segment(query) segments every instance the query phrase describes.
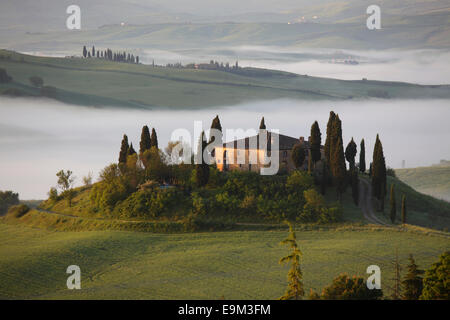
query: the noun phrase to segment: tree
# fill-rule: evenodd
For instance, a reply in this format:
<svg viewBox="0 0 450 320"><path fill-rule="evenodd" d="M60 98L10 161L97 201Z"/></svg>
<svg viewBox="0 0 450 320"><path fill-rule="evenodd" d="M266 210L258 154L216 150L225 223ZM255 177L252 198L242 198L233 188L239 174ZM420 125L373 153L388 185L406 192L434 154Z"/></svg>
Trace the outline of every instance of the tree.
<svg viewBox="0 0 450 320"><path fill-rule="evenodd" d="M261 130L266 130L266 127L264 117L262 117L259 128Z"/></svg>
<svg viewBox="0 0 450 320"><path fill-rule="evenodd" d="M127 159L128 151L129 148L127 135L124 134L121 144L121 147L119 155L119 161L118 159L119 164L125 164Z"/></svg>
<svg viewBox="0 0 450 320"><path fill-rule="evenodd" d="M406 224L407 209L406 208L406 197L403 193L401 205L401 215L402 223L405 224Z"/></svg>
<svg viewBox="0 0 450 320"><path fill-rule="evenodd" d="M92 172L89 172L88 175L84 176L83 178L83 182L85 186L86 187L90 187L92 184L93 177Z"/></svg>
<svg viewBox="0 0 450 320"><path fill-rule="evenodd" d="M30 83L34 86L39 88L43 86L44 82L42 78L37 76L33 76L29 78Z"/></svg>
<svg viewBox="0 0 450 320"><path fill-rule="evenodd" d="M382 290L378 289L374 289L370 290L367 286L364 278L356 276L351 277L346 274L342 274L337 276L329 286L324 288L321 295L321 299L332 300L377 300L383 296Z"/></svg>
<svg viewBox="0 0 450 320"><path fill-rule="evenodd" d="M63 171L65 170L61 170L55 175L59 178L58 179L57 183L61 190L64 192L72 188L73 184L75 180L75 177L73 176L73 172L69 170Z"/></svg>
<svg viewBox="0 0 450 320"><path fill-rule="evenodd" d="M12 77L8 75L5 69L1 68L0 69L0 83L8 83L12 81Z"/></svg>
<svg viewBox="0 0 450 320"><path fill-rule="evenodd" d="M220 135L218 143L221 144L222 144L223 140L222 132L222 128L219 117L217 114L216 116L213 120L211 125L211 129L219 130L221 134ZM215 141L215 137L212 134L212 132L210 132L209 143L211 143ZM215 154L215 152L214 148L211 152L211 154L214 158Z"/></svg>
<svg viewBox="0 0 450 320"><path fill-rule="evenodd" d="M404 289L403 292L403 300L419 300L420 295L422 294L423 284L423 280L421 276L425 271L418 269L418 267L415 263L415 261L412 254L410 254L409 259L409 263L407 267L408 271L403 280L402 283Z"/></svg>
<svg viewBox="0 0 450 320"><path fill-rule="evenodd" d="M311 149L308 149L308 173L310 173L310 175L313 171L313 161L312 156Z"/></svg>
<svg viewBox="0 0 450 320"><path fill-rule="evenodd" d="M352 138L345 150L345 157L346 159L349 163L349 167L352 172L354 167L355 169L355 159L357 152L357 148L356 144Z"/></svg>
<svg viewBox="0 0 450 320"><path fill-rule="evenodd" d="M151 141L149 129L147 125L146 125L142 128L140 144L140 149L139 154L142 155L145 151L150 149L151 147Z"/></svg>
<svg viewBox="0 0 450 320"><path fill-rule="evenodd" d="M396 206L395 189L395 185L393 184L391 185L390 196L390 218L392 223L395 223L396 217Z"/></svg>
<svg viewBox="0 0 450 320"><path fill-rule="evenodd" d="M305 162L305 149L302 144L297 144L292 147L291 156L292 162L294 162L294 166L297 168L298 168L302 167L304 162Z"/></svg>
<svg viewBox="0 0 450 320"><path fill-rule="evenodd" d="M92 57L95 57L96 56L95 51L95 46L93 46L92 49Z"/></svg>
<svg viewBox="0 0 450 320"><path fill-rule="evenodd" d="M6 213L8 210L8 208L14 205L18 205L19 203L19 197L18 193L14 193L13 191L0 191L0 215Z"/></svg>
<svg viewBox="0 0 450 320"><path fill-rule="evenodd" d="M133 155L137 153L136 152L134 148L132 143L131 143L129 148L128 151L127 156Z"/></svg>
<svg viewBox="0 0 450 320"><path fill-rule="evenodd" d="M316 120L311 127L310 140L310 148L312 159L314 165L314 167L317 162L321 160L321 134L318 122Z"/></svg>
<svg viewBox="0 0 450 320"><path fill-rule="evenodd" d="M396 256L394 262L394 273L395 271L394 280L394 290L391 296L391 299L394 300L399 300L401 297L401 281L400 270L401 270L398 257L398 252L396 249Z"/></svg>
<svg viewBox="0 0 450 320"><path fill-rule="evenodd" d="M150 141L150 146L152 147L156 147L154 148L158 149L158 141L156 131L153 127L152 130Z"/></svg>
<svg viewBox="0 0 450 320"><path fill-rule="evenodd" d="M62 190L63 191L61 195L65 198L68 202L69 207L71 207L72 201L75 195L73 190L73 186L75 179L74 175L73 177L73 172L69 170L65 171L64 170L60 170L56 175L58 178L57 184Z"/></svg>
<svg viewBox="0 0 450 320"><path fill-rule="evenodd" d="M379 138L379 135L377 135L375 145L374 147L371 177L372 177L372 188L373 196L380 201L379 211L384 211L384 200L387 190L386 185L387 181L386 174L386 165L383 150L382 144Z"/></svg>
<svg viewBox="0 0 450 320"><path fill-rule="evenodd" d="M351 172L351 176L352 180L351 184L352 188L352 195L355 206L359 204L359 182L358 171L355 167Z"/></svg>
<svg viewBox="0 0 450 320"><path fill-rule="evenodd" d="M420 297L421 300L450 300L450 251L445 251L440 257L439 261L433 264L431 268L426 271L423 281L423 287L422 294Z"/></svg>
<svg viewBox="0 0 450 320"><path fill-rule="evenodd" d="M365 173L366 169L365 151L365 143L364 139L361 140L360 149L360 153L359 170L363 173Z"/></svg>
<svg viewBox="0 0 450 320"><path fill-rule="evenodd" d="M331 162L331 152L332 138L332 134L333 126L335 121L336 115L333 111L331 111L327 125L326 135L326 139L324 147L324 149L325 159L329 166Z"/></svg>
<svg viewBox="0 0 450 320"><path fill-rule="evenodd" d="M300 300L304 295L303 276L300 264L302 253L299 248L296 239L296 235L291 224L288 222L289 228L289 235L281 244L290 246L289 247L292 252L288 255L280 259L279 263L282 264L286 263L290 263L291 267L288 273L287 278L288 282L288 286L284 295L279 300Z"/></svg>
<svg viewBox="0 0 450 320"><path fill-rule="evenodd" d="M208 183L210 170L209 169L209 165L204 161L203 157L203 153L207 146L207 144L205 134L203 130L202 132L199 141L197 152L197 156L199 160L200 163L196 164L195 175L196 173L196 182L198 187L200 187L204 186Z"/></svg>
<svg viewBox="0 0 450 320"><path fill-rule="evenodd" d="M332 158L331 169L335 184L337 193L339 200L342 200L342 195L345 191L346 185L346 169L344 155L343 146L341 137L339 137L337 143L333 146L332 151Z"/></svg>
<svg viewBox="0 0 450 320"><path fill-rule="evenodd" d="M87 56L87 51L86 46L83 46L83 57L86 58Z"/></svg>

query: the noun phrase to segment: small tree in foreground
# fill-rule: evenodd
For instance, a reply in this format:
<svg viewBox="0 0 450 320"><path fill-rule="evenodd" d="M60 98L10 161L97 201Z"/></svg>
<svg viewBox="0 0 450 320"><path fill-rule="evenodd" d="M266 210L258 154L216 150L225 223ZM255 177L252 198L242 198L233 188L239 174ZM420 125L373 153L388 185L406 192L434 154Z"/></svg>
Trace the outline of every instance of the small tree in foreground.
<svg viewBox="0 0 450 320"><path fill-rule="evenodd" d="M288 278L288 286L284 295L279 300L300 300L304 296L303 277L300 265L300 261L302 254L298 246L295 233L291 224L288 222L289 228L289 236L280 244L288 245L291 250L290 254L280 259L279 263L282 264L287 263L291 263L291 267L288 273L287 280Z"/></svg>
<svg viewBox="0 0 450 320"><path fill-rule="evenodd" d="M365 279L361 277L357 276L350 277L346 274L341 274L333 280L332 284L324 288L320 299L331 300L375 300L381 298L383 295L382 290L378 289L368 289Z"/></svg>
<svg viewBox="0 0 450 320"><path fill-rule="evenodd" d="M418 300L422 293L423 285L423 280L421 276L424 272L423 270L420 270L416 264L412 254L410 254L409 259L410 262L407 267L408 271L402 283L404 289L403 294L403 300Z"/></svg>
<svg viewBox="0 0 450 320"><path fill-rule="evenodd" d="M423 281L423 289L422 294L420 297L421 300L450 300L450 251L447 251L441 255L439 261L433 264L431 268L426 271Z"/></svg>

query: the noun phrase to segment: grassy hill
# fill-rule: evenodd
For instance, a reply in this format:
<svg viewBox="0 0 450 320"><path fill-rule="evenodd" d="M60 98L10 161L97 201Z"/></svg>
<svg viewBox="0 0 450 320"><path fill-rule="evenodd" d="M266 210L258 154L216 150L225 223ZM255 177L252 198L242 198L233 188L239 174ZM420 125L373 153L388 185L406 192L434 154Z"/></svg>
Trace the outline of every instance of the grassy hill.
<svg viewBox="0 0 450 320"><path fill-rule="evenodd" d="M395 172L400 179L420 192L430 195L436 198L445 200L450 202L450 165L445 166L440 166L422 167L407 169L396 169Z"/></svg>
<svg viewBox="0 0 450 320"><path fill-rule="evenodd" d="M394 98L450 98L450 86L425 86L396 82L368 81L348 81L304 76L280 71L245 68L238 74L224 71L169 68L111 62L99 59L55 58L28 56L0 49L0 68L5 68L15 81L0 86L0 93L14 88L20 92L15 95L35 95L39 92L29 84L29 77L38 76L43 78L46 86L55 87L50 97L72 104L100 106L115 106L155 108L159 107L180 108L196 108L210 106L231 105L246 101L279 99L284 98L318 100L337 100L375 97Z"/></svg>
<svg viewBox="0 0 450 320"><path fill-rule="evenodd" d="M401 214L401 198L404 193L407 199L407 223L424 227L439 229L448 231L450 228L450 203L419 192L415 190L409 185L398 179L389 177L387 182L389 190L392 183L395 185L395 189L397 209L397 221L400 222ZM389 191L386 199L385 214L385 218L389 217Z"/></svg>
<svg viewBox="0 0 450 320"><path fill-rule="evenodd" d="M288 11L284 9L284 14L271 14L259 15L244 14L227 18L214 16L207 19L196 19L191 16L176 20L166 16L156 17L151 13L146 20L144 11L137 19L130 18L122 27L123 15L100 25L86 27L74 33L63 29L65 15L56 15L62 20L57 27L46 29L44 21L40 32L35 32L35 28L21 26L21 22L0 32L4 48L25 51L55 51L78 50L83 44L94 43L99 46L135 48L146 49L152 48L173 49L224 47L247 45L283 46L315 48L359 49L363 50L386 49L450 48L449 36L450 30L448 23L449 7L442 1L429 6L429 1L423 1L419 4L415 1L411 0L407 2L384 1L382 7L382 29L375 31L368 30L366 24L368 3L364 1L341 1L337 3L298 5L302 9ZM298 23L301 16L307 20ZM34 21L39 14L35 14ZM111 11L110 6L106 10Z"/></svg>
<svg viewBox="0 0 450 320"><path fill-rule="evenodd" d="M286 237L287 231L242 231L169 235L132 232L104 231L78 232L52 232L21 226L6 225L0 222L0 299L220 299L275 299L282 295L286 287L286 276L288 268L279 265L277 260L288 251L278 243ZM450 244L449 237L413 232L400 232L381 228L372 230L302 231L297 232L297 238L303 254L302 267L306 292L311 288L319 291L341 272L365 276L366 267L372 264L379 265L382 271L382 286L385 295L390 295L394 273L392 262L397 248L401 264L407 263L408 254L412 253L421 268L428 268ZM73 263L81 267L81 290L66 290L67 275L64 270Z"/></svg>

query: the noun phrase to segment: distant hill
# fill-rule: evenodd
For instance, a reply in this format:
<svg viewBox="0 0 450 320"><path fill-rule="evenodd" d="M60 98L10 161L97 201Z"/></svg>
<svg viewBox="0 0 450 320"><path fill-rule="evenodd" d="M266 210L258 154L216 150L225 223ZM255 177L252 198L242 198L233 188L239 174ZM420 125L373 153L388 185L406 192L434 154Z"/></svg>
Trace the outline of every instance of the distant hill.
<svg viewBox="0 0 450 320"><path fill-rule="evenodd" d="M0 50L0 68L4 68L13 77L13 82L0 85L0 93L16 96L40 96L43 91L31 86L29 81L30 76L38 76L44 79L44 85L48 87L45 96L68 103L89 106L113 106L151 108L198 108L210 106L231 105L248 101L269 100L285 98L311 100L330 100L365 99L373 97L386 99L405 98L411 99L430 98L450 99L450 85L419 85L395 82L372 81L368 80L350 81L313 77L273 70L250 68L241 68L238 73L218 70L200 70L180 68L173 68L113 62L95 58L88 59L74 58L54 58L30 56L4 50Z"/></svg>
<svg viewBox="0 0 450 320"><path fill-rule="evenodd" d="M409 169L398 169L394 171L401 180L410 185L417 190L423 193L431 195L436 198L443 199L450 202L450 163L446 164L444 164L427 167L421 167Z"/></svg>
<svg viewBox="0 0 450 320"><path fill-rule="evenodd" d="M78 31L68 31L65 26L67 16L65 9L73 2L56 0L22 1L5 0L0 2L0 38L3 48L24 52L77 50L82 44L93 44L117 48L154 49L175 49L225 47L245 45L285 46L307 48L326 48L367 50L398 49L450 48L450 4L444 0L389 0L383 1L347 0L337 1L281 0L277 1L259 0L257 7L254 2L244 2L236 0L221 2L212 2L204 0L185 1L179 0L156 0L149 3L144 0L76 1L82 11L82 29ZM377 4L381 7L382 30L370 31L366 26L368 4Z"/></svg>

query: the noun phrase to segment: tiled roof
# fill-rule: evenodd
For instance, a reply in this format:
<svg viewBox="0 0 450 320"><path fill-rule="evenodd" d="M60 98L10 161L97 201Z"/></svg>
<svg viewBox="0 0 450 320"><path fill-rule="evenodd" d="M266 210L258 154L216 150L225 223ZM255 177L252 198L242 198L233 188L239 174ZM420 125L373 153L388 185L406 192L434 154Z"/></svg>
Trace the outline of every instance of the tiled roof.
<svg viewBox="0 0 450 320"><path fill-rule="evenodd" d="M279 150L291 150L295 144L300 143L300 139L276 133L268 132L267 136L268 138L268 150L271 150L271 145L270 141L272 141L272 137L278 136L279 142ZM223 147L238 149L242 149L245 145L245 149L249 149L250 139L252 139L253 146L255 144L255 140L258 150L259 148L258 134L254 136L228 142L223 144ZM307 149L309 146L309 141L303 141L304 145Z"/></svg>

